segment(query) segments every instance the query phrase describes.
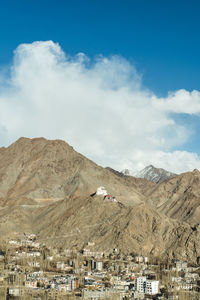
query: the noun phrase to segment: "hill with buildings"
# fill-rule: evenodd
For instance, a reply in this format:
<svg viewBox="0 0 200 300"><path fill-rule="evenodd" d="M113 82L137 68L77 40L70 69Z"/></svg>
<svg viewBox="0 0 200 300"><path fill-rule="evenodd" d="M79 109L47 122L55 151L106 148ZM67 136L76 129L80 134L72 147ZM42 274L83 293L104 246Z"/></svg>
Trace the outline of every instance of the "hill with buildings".
<svg viewBox="0 0 200 300"><path fill-rule="evenodd" d="M196 171L177 176L160 184L156 184L147 180L124 175L110 168L102 168L82 155L78 153L64 141L57 140L51 141L41 138L33 139L21 138L7 148L0 148L0 233L2 238L23 235L24 232L36 233L42 243L82 250L89 242L95 250L106 250L116 248L125 253L131 253L182 259L195 262L200 253L199 243L200 229L198 225L199 209L199 198L198 194L199 176ZM180 202L187 198L194 210L191 224L187 213L182 207ZM184 199L183 195L188 195Z"/></svg>

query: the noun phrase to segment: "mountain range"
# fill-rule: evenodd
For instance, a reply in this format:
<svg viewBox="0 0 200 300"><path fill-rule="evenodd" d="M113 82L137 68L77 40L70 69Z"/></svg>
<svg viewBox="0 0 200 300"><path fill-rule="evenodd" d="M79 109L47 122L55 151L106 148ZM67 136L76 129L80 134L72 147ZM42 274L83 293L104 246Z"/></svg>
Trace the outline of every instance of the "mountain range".
<svg viewBox="0 0 200 300"><path fill-rule="evenodd" d="M165 259L171 258L182 259L195 262L200 255L199 241L200 237L200 172L196 170L168 178L157 183L145 179L126 175L112 169L99 166L76 151L64 141L58 140L47 140L43 138L30 139L26 138L21 138L7 148L0 148L0 229L1 239L13 238L22 236L24 232L36 233L40 241L53 246L60 246L70 248L82 249L87 246L88 242L93 242L93 250L110 250L117 247L123 253L134 253L157 257ZM103 195L97 195L96 191L100 187L104 187L108 194L108 198ZM116 198L116 202L111 200Z"/></svg>
<svg viewBox="0 0 200 300"><path fill-rule="evenodd" d="M138 178L144 178L150 181L152 181L156 183L160 183L176 176L177 174L167 171L161 168L157 168L152 165L150 165L139 171L134 172L127 169L123 170L122 173L129 176L131 175Z"/></svg>

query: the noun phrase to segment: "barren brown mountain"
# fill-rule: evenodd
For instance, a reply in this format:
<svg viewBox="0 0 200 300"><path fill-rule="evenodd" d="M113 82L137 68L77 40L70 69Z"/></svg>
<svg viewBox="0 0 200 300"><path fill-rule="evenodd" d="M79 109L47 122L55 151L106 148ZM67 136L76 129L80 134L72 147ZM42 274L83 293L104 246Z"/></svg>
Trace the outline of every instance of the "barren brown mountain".
<svg viewBox="0 0 200 300"><path fill-rule="evenodd" d="M1 199L0 220L1 236L6 237L18 236L26 231L36 233L41 241L49 244L81 249L89 242L94 242L94 248L100 250L110 250L116 247L126 253L134 252L140 254L152 255L162 257L175 257L189 260L195 262L200 253L199 241L200 235L200 227L195 225L187 223L184 216L178 217L171 215L167 209L160 206L171 202L171 196L163 198L163 191L170 190L167 184L171 187L179 184L183 185L188 179L188 184L195 186L195 173L181 182L177 181L178 176L162 184L157 185L144 179L137 179L130 176L123 176L119 173L109 168L102 168L75 151L71 146L60 140L50 141L43 138L33 139L21 138L9 147L0 149L0 195ZM109 194L116 197L117 202L112 201L108 198L104 199L102 195L94 195L99 186L104 186ZM198 198L196 193L196 198L192 199L196 205ZM196 208L195 218L198 218L198 212Z"/></svg>
<svg viewBox="0 0 200 300"><path fill-rule="evenodd" d="M189 224L194 225L200 224L200 173L197 169L191 172L184 173L169 180L160 184L160 185L153 187L153 189L148 191L148 200L161 212L172 218L182 221L188 222Z"/></svg>

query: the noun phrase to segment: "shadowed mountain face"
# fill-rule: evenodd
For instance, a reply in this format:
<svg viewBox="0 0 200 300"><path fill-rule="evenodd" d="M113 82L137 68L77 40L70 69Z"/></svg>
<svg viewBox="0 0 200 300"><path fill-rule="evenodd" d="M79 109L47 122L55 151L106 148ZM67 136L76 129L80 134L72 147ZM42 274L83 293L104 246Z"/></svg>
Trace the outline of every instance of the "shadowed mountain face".
<svg viewBox="0 0 200 300"><path fill-rule="evenodd" d="M185 217L184 211L178 202L174 205L175 199L181 201L186 193L195 212L194 217L196 221L199 215L198 206L198 180L196 175L192 173L183 174L161 184L156 184L144 179L135 178L131 176L126 176L110 168L102 168L75 151L71 146L61 140L49 141L43 138L33 139L22 138L7 148L0 148L0 236L17 236L26 231L37 233L41 241L48 244L59 245L81 249L90 241L95 243L94 249L108 250L116 247L126 253L132 252L163 257L174 257L195 261L200 254L199 244L200 230L198 226L190 225L190 218ZM118 202L112 202L109 198L105 200L102 195L94 195L99 186L104 186L108 193L116 198ZM178 197L171 196L177 193Z"/></svg>

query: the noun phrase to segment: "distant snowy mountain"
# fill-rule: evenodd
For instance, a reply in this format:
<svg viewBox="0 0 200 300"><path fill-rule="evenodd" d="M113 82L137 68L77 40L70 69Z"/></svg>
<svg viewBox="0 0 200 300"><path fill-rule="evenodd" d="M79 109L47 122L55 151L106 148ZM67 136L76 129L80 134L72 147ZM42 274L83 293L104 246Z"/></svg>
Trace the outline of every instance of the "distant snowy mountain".
<svg viewBox="0 0 200 300"><path fill-rule="evenodd" d="M161 168L155 168L154 166L150 165L140 171L136 172L126 169L122 171L123 174L129 176L133 176L139 178L144 178L150 181L152 181L156 183L160 183L168 179L176 176L176 174L165 170Z"/></svg>

